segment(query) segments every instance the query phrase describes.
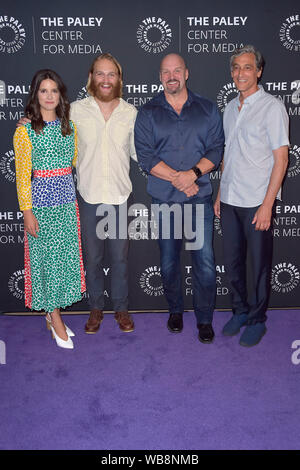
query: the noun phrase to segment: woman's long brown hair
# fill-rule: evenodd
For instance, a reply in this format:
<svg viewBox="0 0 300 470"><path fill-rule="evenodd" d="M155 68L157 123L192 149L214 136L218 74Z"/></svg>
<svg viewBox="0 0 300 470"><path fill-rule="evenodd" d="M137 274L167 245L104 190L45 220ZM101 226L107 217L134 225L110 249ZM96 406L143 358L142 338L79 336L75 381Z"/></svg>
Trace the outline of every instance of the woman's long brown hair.
<svg viewBox="0 0 300 470"><path fill-rule="evenodd" d="M70 135L73 131L69 123L70 105L67 95L66 87L58 74L52 70L48 69L44 69L37 71L32 80L30 88L30 92L27 105L26 104L25 112L26 116L31 119L31 125L36 133L40 133L45 125L44 121L41 114L38 98L38 92L42 81L48 79L53 80L57 85L60 95L59 103L56 109L56 113L61 122L61 131L63 136Z"/></svg>

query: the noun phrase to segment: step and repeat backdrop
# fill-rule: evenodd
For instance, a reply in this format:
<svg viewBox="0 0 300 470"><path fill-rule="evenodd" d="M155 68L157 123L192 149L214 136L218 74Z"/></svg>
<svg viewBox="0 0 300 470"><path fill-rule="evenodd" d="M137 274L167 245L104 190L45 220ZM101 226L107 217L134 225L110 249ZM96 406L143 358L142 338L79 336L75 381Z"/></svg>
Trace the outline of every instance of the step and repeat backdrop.
<svg viewBox="0 0 300 470"><path fill-rule="evenodd" d="M283 102L290 118L290 162L284 183L283 198L278 204L274 228L275 243L272 273L270 307L300 307L300 204L299 200L300 168L300 8L298 0L241 2L233 0L189 0L174 3L168 0L143 2L137 0L102 2L98 0L37 2L29 1L2 2L0 12L0 129L0 257L1 261L0 290L2 312L30 312L24 307L23 232L23 216L18 207L15 185L15 169L12 139L17 120L23 116L32 76L40 68L52 68L60 74L67 86L70 102L87 97L86 85L89 66L96 55L106 52L112 53L124 68L124 99L139 108L162 89L159 80L159 64L164 54L178 51L186 60L190 73L188 84L190 89L216 102L221 114L237 93L230 75L229 58L236 47L252 43L263 53L266 63L262 81L265 90ZM146 177L136 163L132 161L131 172L134 202L140 206L133 214L142 230L135 230L131 242L129 263L130 269L130 309L141 311L164 310L167 306L164 298L160 272L158 244L150 230L151 222L150 200L146 191ZM220 222L216 217L214 238L217 278L217 309L230 308L230 297L222 257L222 234ZM191 262L188 251L182 253L183 287L187 310L192 308ZM104 268L106 284L107 310L111 310L110 293L110 265L107 257ZM215 196L219 184L220 172L216 170L210 174ZM87 311L87 297L73 307L72 311Z"/></svg>

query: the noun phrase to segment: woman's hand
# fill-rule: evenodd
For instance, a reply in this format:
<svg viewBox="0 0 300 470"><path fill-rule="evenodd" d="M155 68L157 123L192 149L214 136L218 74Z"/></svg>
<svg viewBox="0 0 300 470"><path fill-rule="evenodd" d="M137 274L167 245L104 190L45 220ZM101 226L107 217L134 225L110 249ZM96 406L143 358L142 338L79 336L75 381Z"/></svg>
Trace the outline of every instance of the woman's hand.
<svg viewBox="0 0 300 470"><path fill-rule="evenodd" d="M27 125L26 124L31 122L31 120L26 117L22 117L22 119L21 117L17 123L16 122L16 127L19 127L23 125Z"/></svg>
<svg viewBox="0 0 300 470"><path fill-rule="evenodd" d="M36 238L38 237L39 227L38 222L31 209L27 210L23 210L24 219L24 230L28 232L31 235Z"/></svg>

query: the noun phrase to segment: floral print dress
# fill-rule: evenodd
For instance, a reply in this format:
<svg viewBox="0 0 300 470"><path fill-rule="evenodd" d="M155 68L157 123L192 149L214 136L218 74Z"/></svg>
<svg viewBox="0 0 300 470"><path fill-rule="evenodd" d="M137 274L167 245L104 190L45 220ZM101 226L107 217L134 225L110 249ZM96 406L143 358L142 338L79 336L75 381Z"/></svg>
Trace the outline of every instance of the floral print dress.
<svg viewBox="0 0 300 470"><path fill-rule="evenodd" d="M72 134L64 137L61 132L60 120L46 122L41 134L36 134L29 123L17 129L14 135L14 143L17 189L19 204L22 211L31 209L38 222L39 228L37 239L25 231L24 243L25 255L25 305L33 310L43 310L50 313L56 308L64 308L80 300L85 289L85 282L81 246L79 214L72 173L72 163L76 162L77 150L77 133L75 125L71 122Z"/></svg>

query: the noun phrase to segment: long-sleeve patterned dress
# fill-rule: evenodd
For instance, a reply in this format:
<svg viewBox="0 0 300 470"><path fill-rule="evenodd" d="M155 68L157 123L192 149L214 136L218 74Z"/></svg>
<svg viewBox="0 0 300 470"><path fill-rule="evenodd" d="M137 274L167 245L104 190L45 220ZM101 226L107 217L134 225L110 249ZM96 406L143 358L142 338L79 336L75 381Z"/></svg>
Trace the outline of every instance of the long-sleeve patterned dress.
<svg viewBox="0 0 300 470"><path fill-rule="evenodd" d="M50 313L56 308L64 308L80 300L85 289L85 282L81 248L79 213L72 174L72 162L76 161L77 151L77 134L75 125L71 121L72 134L64 137L61 132L60 120L47 123L40 134L36 134L29 123L17 129L14 135L14 143L17 189L20 210L32 209L33 213L38 221L39 229L37 238L25 232L24 242L25 256L25 305L33 310L43 310Z"/></svg>

